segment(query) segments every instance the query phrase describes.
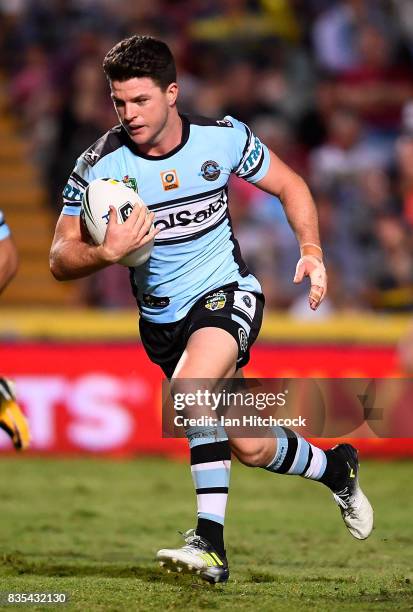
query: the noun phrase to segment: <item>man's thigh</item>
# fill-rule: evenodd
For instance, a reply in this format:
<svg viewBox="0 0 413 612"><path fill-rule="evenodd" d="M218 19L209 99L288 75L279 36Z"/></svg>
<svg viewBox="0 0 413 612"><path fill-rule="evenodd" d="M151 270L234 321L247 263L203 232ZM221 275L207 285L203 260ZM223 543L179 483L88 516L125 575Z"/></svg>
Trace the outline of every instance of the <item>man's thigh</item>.
<svg viewBox="0 0 413 612"><path fill-rule="evenodd" d="M234 376L237 368L238 346L233 336L225 330L218 327L204 327L197 330L190 336L185 349L174 371L173 378L182 378L215 379L229 378Z"/></svg>

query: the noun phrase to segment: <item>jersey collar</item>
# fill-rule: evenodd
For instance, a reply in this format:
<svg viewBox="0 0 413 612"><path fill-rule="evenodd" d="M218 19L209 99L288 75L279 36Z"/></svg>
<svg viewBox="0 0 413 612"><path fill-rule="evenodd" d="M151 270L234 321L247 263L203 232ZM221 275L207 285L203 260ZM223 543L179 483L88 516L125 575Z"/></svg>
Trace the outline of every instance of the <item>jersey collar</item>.
<svg viewBox="0 0 413 612"><path fill-rule="evenodd" d="M168 159L174 155L185 146L189 138L190 132L190 123L188 119L185 115L179 114L182 121L182 133L181 142L169 152L163 155L158 156L146 154L139 150L138 146L131 140L126 131L122 126L122 131L126 146L136 155L142 158L155 161Z"/></svg>

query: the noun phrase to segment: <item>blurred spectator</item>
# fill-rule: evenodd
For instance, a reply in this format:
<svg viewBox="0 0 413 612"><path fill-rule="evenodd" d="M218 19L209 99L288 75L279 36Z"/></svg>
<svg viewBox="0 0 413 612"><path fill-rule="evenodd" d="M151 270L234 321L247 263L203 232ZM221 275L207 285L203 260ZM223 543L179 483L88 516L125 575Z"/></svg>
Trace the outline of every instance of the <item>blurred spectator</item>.
<svg viewBox="0 0 413 612"><path fill-rule="evenodd" d="M29 152L38 163L42 165L44 152L53 144L54 132L54 124L51 120L54 112L54 95L51 85L51 79L49 59L45 49L40 44L31 44L26 49L23 65L11 79L10 84L10 99L11 107L17 111L24 133L29 135Z"/></svg>
<svg viewBox="0 0 413 612"><path fill-rule="evenodd" d="M286 118L281 115L258 115L251 121L251 127L254 133L289 166L298 173L307 176L307 171L308 157L306 148L298 141L291 123Z"/></svg>
<svg viewBox="0 0 413 612"><path fill-rule="evenodd" d="M262 0L258 2L248 2L248 0L223 0L219 2L202 2L196 3L200 10L191 23L190 32L192 39L220 43L228 47L241 43L244 48L250 44L272 35L278 35L295 40L298 35L298 25L288 0Z"/></svg>
<svg viewBox="0 0 413 612"><path fill-rule="evenodd" d="M399 192L402 204L402 214L409 225L413 228L413 134L401 136L396 143L396 163L398 182Z"/></svg>
<svg viewBox="0 0 413 612"><path fill-rule="evenodd" d="M327 188L339 182L353 181L357 175L364 172L370 168L384 168L390 161L387 151L376 147L369 143L363 136L361 119L353 111L342 108L337 108L329 119L327 127L327 142L314 150L311 156L311 181L313 186L319 188Z"/></svg>
<svg viewBox="0 0 413 612"><path fill-rule="evenodd" d="M366 260L367 266L367 297L370 305L378 309L388 311L404 311L413 309L413 274L412 243L406 226L394 215L383 215L377 218L374 230L377 241L375 247L368 252Z"/></svg>
<svg viewBox="0 0 413 612"><path fill-rule="evenodd" d="M383 26L388 25L384 12L380 8L380 2L368 0L345 0L338 3L332 2L333 6L320 14L314 23L312 33L316 61L321 68L336 72L348 71L356 68L360 60L360 50L357 44L360 28L367 23Z"/></svg>
<svg viewBox="0 0 413 612"><path fill-rule="evenodd" d="M409 0L392 0L395 9L397 26L400 30L401 34L405 36L406 46L409 50L413 58L413 3Z"/></svg>
<svg viewBox="0 0 413 612"><path fill-rule="evenodd" d="M400 126L401 114L404 103L413 97L413 84L411 68L395 61L395 50L389 37L380 29L370 24L362 27L359 32L356 43L360 58L358 63L339 77L336 93L339 102L360 113L371 136L382 146L386 146L388 138L394 139ZM377 136L383 137L377 141Z"/></svg>

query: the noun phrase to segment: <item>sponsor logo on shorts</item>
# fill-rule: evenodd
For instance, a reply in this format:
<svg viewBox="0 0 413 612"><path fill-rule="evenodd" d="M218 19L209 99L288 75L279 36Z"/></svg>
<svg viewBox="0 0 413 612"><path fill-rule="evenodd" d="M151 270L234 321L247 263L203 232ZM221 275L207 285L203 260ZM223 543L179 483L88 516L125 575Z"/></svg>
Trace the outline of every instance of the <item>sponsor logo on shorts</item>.
<svg viewBox="0 0 413 612"><path fill-rule="evenodd" d="M209 181L213 181L217 180L221 173L221 169L218 163L212 160L208 160L203 163L201 167L201 175L205 180Z"/></svg>
<svg viewBox="0 0 413 612"><path fill-rule="evenodd" d="M248 340L247 335L244 329L245 328L240 327L238 331L239 340L240 348L241 352L246 352L248 348Z"/></svg>
<svg viewBox="0 0 413 612"><path fill-rule="evenodd" d="M245 294L242 298L242 300L247 308L251 308L252 304L252 302L250 296L246 295Z"/></svg>
<svg viewBox="0 0 413 612"><path fill-rule="evenodd" d="M206 308L212 311L218 310L224 308L226 301L226 294L221 291L215 293L211 295L206 298L205 307Z"/></svg>
<svg viewBox="0 0 413 612"><path fill-rule="evenodd" d="M122 180L123 183L128 187L132 189L136 192L138 192L137 180L133 177L129 177L128 175L125 175Z"/></svg>
<svg viewBox="0 0 413 612"><path fill-rule="evenodd" d="M148 307L153 308L163 308L169 305L170 301L171 300L167 297L159 297L148 294L143 294L142 299L143 304Z"/></svg>
<svg viewBox="0 0 413 612"><path fill-rule="evenodd" d="M129 217L133 209L133 205L128 201L119 208L119 213L123 222L125 222Z"/></svg>
<svg viewBox="0 0 413 612"><path fill-rule="evenodd" d="M179 182L176 170L169 170L160 173L163 187L164 190L167 191L178 188L179 186Z"/></svg>

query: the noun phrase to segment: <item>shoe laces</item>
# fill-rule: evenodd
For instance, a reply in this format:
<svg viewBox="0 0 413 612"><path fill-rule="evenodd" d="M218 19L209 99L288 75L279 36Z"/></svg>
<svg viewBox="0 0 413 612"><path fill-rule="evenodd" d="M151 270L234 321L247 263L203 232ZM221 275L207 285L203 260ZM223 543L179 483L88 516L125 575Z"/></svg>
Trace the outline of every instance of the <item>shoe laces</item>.
<svg viewBox="0 0 413 612"><path fill-rule="evenodd" d="M343 514L352 518L356 518L357 513L359 506L354 503L355 501L354 496L352 496L349 490L348 485L342 490L332 494L336 502L343 510Z"/></svg>
<svg viewBox="0 0 413 612"><path fill-rule="evenodd" d="M196 530L192 528L184 532L179 532L187 544L188 545L182 548L192 551L194 548L202 551L206 550L207 546L204 540L200 536L196 534Z"/></svg>

